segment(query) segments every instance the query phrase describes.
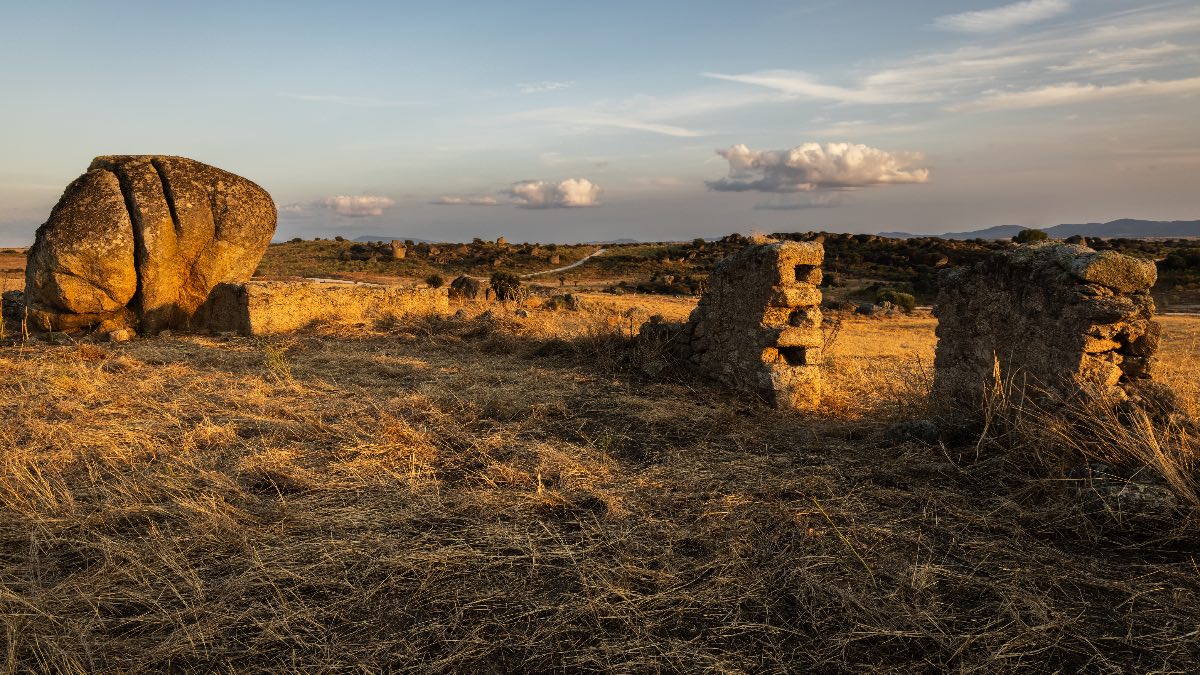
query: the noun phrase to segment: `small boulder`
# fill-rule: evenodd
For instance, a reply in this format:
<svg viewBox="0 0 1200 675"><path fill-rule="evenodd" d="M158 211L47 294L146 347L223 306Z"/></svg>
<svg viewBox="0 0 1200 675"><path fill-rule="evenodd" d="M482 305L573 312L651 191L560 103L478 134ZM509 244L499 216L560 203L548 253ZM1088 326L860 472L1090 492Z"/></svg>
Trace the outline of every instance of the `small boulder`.
<svg viewBox="0 0 1200 675"><path fill-rule="evenodd" d="M452 281L449 288L449 293L451 298L465 299L469 300L484 299L489 299L487 291L491 289L484 282L465 275L462 275Z"/></svg>

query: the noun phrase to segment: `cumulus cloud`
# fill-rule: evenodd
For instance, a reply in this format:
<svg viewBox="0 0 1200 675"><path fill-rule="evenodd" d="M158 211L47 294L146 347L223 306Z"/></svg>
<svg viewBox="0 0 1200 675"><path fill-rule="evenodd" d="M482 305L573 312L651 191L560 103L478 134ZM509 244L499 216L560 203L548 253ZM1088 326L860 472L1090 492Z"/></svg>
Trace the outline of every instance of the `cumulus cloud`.
<svg viewBox="0 0 1200 675"><path fill-rule="evenodd" d="M371 217L383 215L384 209L391 207L396 203L389 197L366 195L337 195L326 198L323 202L324 206L340 215L348 217Z"/></svg>
<svg viewBox="0 0 1200 675"><path fill-rule="evenodd" d="M567 179L556 183L542 180L528 180L515 183L504 193L511 197L515 206L532 209L585 207L598 205L600 187L584 177L578 179Z"/></svg>
<svg viewBox="0 0 1200 675"><path fill-rule="evenodd" d="M1049 19L1063 14L1069 11L1072 4L1070 0L1026 0L985 10L971 11L937 17L933 22L936 27L957 32L980 33L997 32Z"/></svg>
<svg viewBox="0 0 1200 675"><path fill-rule="evenodd" d="M494 197L488 196L477 196L447 195L434 199L430 203L434 205L453 206L495 206L499 203Z"/></svg>
<svg viewBox="0 0 1200 675"><path fill-rule="evenodd" d="M924 157L918 153L892 153L860 144L840 143L806 143L789 150L752 151L744 143L716 152L729 162L729 176L706 184L711 190L732 192L751 191L775 193L789 193L859 188L895 184L926 183L930 170L914 166Z"/></svg>
<svg viewBox="0 0 1200 675"><path fill-rule="evenodd" d="M298 203L291 203L278 207L279 214L293 215L305 212L307 208L304 204Z"/></svg>

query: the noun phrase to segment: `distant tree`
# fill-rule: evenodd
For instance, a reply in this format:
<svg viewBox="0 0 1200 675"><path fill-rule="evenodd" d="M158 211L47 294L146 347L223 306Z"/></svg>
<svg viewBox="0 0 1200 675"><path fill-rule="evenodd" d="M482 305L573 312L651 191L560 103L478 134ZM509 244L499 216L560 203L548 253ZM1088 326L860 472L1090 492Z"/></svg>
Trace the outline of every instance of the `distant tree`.
<svg viewBox="0 0 1200 675"><path fill-rule="evenodd" d="M425 277L425 283L429 285L432 288L439 288L445 284L445 279L440 275L435 273Z"/></svg>
<svg viewBox="0 0 1200 675"><path fill-rule="evenodd" d="M693 240L693 247L697 249L703 249L705 245L705 239L698 237Z"/></svg>
<svg viewBox="0 0 1200 675"><path fill-rule="evenodd" d="M342 236L338 235L339 236L335 236L334 240L338 242L344 242L345 240L346 239Z"/></svg>
<svg viewBox="0 0 1200 675"><path fill-rule="evenodd" d="M497 299L503 301L512 299L516 299L519 295L521 287L520 279L515 273L504 271L496 271L491 275L490 282Z"/></svg>
<svg viewBox="0 0 1200 675"><path fill-rule="evenodd" d="M1041 230L1031 228L1022 230L1012 238L1014 242L1021 244L1026 244L1044 241L1049 238L1048 234Z"/></svg>

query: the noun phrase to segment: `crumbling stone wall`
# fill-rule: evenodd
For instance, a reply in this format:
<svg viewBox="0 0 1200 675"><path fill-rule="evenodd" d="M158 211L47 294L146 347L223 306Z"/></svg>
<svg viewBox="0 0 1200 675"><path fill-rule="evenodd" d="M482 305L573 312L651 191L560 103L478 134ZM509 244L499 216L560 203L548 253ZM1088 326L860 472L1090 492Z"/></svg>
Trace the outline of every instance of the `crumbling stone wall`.
<svg viewBox="0 0 1200 675"><path fill-rule="evenodd" d="M430 314L446 314L448 310L448 289L390 287L373 285L311 282L252 281L238 284L218 284L201 310L192 328L217 332L232 332L244 335L262 335L289 332L309 326L317 322L350 322L375 321Z"/></svg>
<svg viewBox="0 0 1200 675"><path fill-rule="evenodd" d="M654 319L642 327L643 338L668 343L674 356L703 373L735 389L757 394L778 408L815 409L820 402L821 380L819 368L823 339L821 330L820 289L823 246L813 242L775 242L751 246L717 264L711 275L708 289L686 323L669 323Z"/></svg>
<svg viewBox="0 0 1200 675"><path fill-rule="evenodd" d="M1148 291L1156 280L1155 263L1110 251L1098 252L1084 246L1048 242L995 253L975 265L943 272L935 312L938 319L934 388L934 399L957 407L978 405L984 392L995 385L996 371L1020 393L1065 399L1085 390L1124 398L1152 375L1159 338L1159 327L1152 319L1155 305Z"/></svg>

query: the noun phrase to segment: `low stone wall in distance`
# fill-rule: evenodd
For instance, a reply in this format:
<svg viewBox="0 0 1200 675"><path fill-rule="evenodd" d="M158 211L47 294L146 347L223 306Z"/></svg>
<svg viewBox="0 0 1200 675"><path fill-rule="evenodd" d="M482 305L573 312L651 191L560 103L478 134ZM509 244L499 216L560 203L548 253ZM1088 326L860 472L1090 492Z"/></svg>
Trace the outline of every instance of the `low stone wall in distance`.
<svg viewBox="0 0 1200 675"><path fill-rule="evenodd" d="M1126 398L1134 385L1152 378L1160 328L1152 319L1155 308L1149 290L1156 280L1155 263L1110 251L1099 252L1076 244L1046 243L995 253L977 264L943 272L935 311L938 341L935 360L934 399L952 407L980 406L984 393L996 385L996 373L1019 394L1062 400L1084 391Z"/></svg>
<svg viewBox="0 0 1200 675"><path fill-rule="evenodd" d="M288 332L304 328L320 322L348 323L376 321L431 314L446 314L448 310L448 295L446 289L392 287L388 286L308 281L250 281L245 283L217 285L202 308L193 327L214 332L233 332L243 335L262 335Z"/></svg>
<svg viewBox="0 0 1200 675"><path fill-rule="evenodd" d="M751 246L715 265L708 287L687 323L670 323L655 319L641 327L643 339L667 344L674 358L734 389L759 395L777 408L811 410L819 406L821 390L821 349L823 345L820 284L824 249L819 242L774 242Z"/></svg>

